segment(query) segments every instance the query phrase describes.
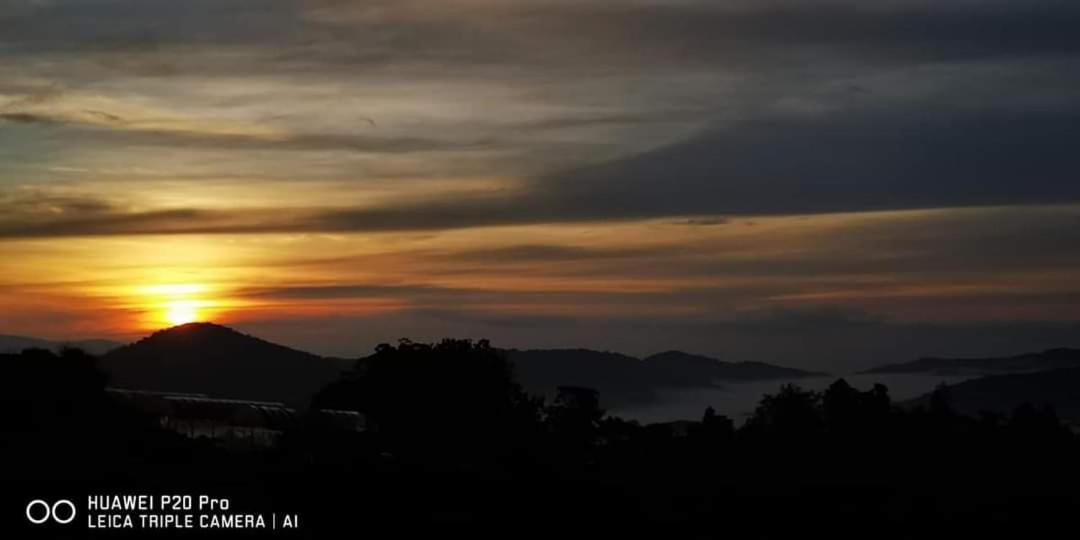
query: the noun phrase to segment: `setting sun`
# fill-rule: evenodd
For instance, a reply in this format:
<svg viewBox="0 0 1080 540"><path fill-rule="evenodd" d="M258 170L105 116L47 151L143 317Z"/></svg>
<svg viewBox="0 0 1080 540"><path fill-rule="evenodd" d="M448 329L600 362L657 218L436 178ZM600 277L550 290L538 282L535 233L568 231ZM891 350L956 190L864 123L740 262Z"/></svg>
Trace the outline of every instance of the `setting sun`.
<svg viewBox="0 0 1080 540"><path fill-rule="evenodd" d="M139 288L148 312L152 314L152 326L156 327L165 324L171 326L180 325L203 320L208 316L206 312L208 307L216 304L208 298L209 288L205 284L197 283L170 283L145 286Z"/></svg>
<svg viewBox="0 0 1080 540"><path fill-rule="evenodd" d="M172 301L165 304L164 320L171 325L180 325L195 322L198 318L198 311L196 302L190 301Z"/></svg>

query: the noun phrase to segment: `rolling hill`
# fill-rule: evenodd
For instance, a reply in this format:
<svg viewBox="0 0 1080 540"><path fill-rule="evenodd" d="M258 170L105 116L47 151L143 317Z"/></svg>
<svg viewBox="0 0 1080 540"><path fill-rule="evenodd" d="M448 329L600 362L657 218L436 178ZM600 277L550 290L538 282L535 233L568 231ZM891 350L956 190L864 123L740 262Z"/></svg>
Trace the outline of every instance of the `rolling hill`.
<svg viewBox="0 0 1080 540"><path fill-rule="evenodd" d="M349 366L346 361L322 357L272 343L212 323L191 323L160 331L136 342L111 351L101 357L101 366L111 374L110 386L143 390L202 393L218 397L286 402L294 406L306 406L311 395Z"/></svg>
<svg viewBox="0 0 1080 540"><path fill-rule="evenodd" d="M1080 368L1080 349L1057 348L1037 353L1031 353L1005 357L975 358L923 358L910 362L886 365L861 372L868 374L922 373L940 375L981 375L1034 372L1057 369Z"/></svg>
<svg viewBox="0 0 1080 540"><path fill-rule="evenodd" d="M597 389L604 404L649 402L653 397L652 387L640 365L640 360L620 353L597 351L585 349L547 349L543 350L506 350L507 357L513 363L518 380L527 391L534 394L552 396L558 386L576 386Z"/></svg>
<svg viewBox="0 0 1080 540"><path fill-rule="evenodd" d="M136 342L111 351L101 357L101 366L111 374L111 386L142 390L200 393L226 398L283 401L295 406L305 406L312 394L353 365L353 361L323 357L279 345L216 324L192 323L160 331ZM642 359L617 353L580 349L551 349L547 350L504 350L514 365L518 379L527 390L535 394L552 395L558 386L581 386L598 389L606 406L649 403L661 389L714 387L722 383L808 377L823 374L755 362L723 362L712 358L676 351L665 352Z"/></svg>
<svg viewBox="0 0 1080 540"><path fill-rule="evenodd" d="M57 351L65 347L79 348L91 354L100 355L123 345L123 343L100 339L94 339L62 341L49 340L31 337L8 335L0 335L0 353L17 353L29 348L38 348Z"/></svg>
<svg viewBox="0 0 1080 540"><path fill-rule="evenodd" d="M606 406L614 406L648 403L654 399L657 391L662 389L715 387L723 383L798 378L825 375L819 373L755 362L724 362L713 358L676 351L669 351L641 359L617 353L580 349L551 349L547 350L506 350L508 358L514 363L519 380L526 389L537 394L552 395L557 386L581 386L597 389Z"/></svg>
<svg viewBox="0 0 1080 540"><path fill-rule="evenodd" d="M985 376L948 386L948 393L951 406L958 412L968 415L976 415L983 410L1007 415L1017 407L1026 403L1037 406L1050 405L1054 407L1061 418L1080 425L1080 367L1036 372ZM930 401L930 393L906 403L910 406L927 406Z"/></svg>
<svg viewBox="0 0 1080 540"><path fill-rule="evenodd" d="M725 362L714 358L677 351L668 351L650 356L642 360L646 372L655 380L666 380L672 386L702 386L702 382L711 382L754 381L811 377L828 375L821 372L814 372L751 361L737 362Z"/></svg>

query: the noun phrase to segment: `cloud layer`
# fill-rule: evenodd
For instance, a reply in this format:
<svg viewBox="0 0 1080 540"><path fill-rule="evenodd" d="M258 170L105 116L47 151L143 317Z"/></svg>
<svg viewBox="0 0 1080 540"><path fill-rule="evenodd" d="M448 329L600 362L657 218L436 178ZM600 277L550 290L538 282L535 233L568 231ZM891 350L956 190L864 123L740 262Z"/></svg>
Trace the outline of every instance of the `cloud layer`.
<svg viewBox="0 0 1080 540"><path fill-rule="evenodd" d="M1057 327L1080 319L1075 309L1079 218L1080 5L1062 0L853 1L465 0L260 0L167 2L162 0L0 0L0 246L24 262L0 266L0 283L31 320L90 321L64 303L93 305L124 317L144 307L124 287L171 280L215 283L235 320L303 334L303 319L323 317L329 304L368 324L375 313L430 332L487 329L511 339L602 336L613 346L648 348L621 333L706 344L718 326L727 340L782 325L761 313L842 313L881 346L899 325L1020 321ZM819 318L778 317L809 333Z"/></svg>

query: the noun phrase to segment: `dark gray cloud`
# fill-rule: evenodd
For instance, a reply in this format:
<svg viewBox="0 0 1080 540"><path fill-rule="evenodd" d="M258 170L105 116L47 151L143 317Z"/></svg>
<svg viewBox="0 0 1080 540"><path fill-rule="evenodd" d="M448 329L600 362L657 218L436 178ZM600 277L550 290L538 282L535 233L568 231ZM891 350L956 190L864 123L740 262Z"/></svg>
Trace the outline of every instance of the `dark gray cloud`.
<svg viewBox="0 0 1080 540"><path fill-rule="evenodd" d="M767 4L718 2L411 2L310 2L243 0L237 2L77 1L34 4L20 2L0 22L0 64L26 66L12 73L60 81L73 88L84 88L126 76L266 77L366 84L373 76L422 81L488 81L517 86L543 99L580 98L586 84L622 79L636 87L650 80L664 92L675 92L689 77L707 73L737 81L742 95L736 100L705 87L683 92L700 94L692 103L682 95L653 100L641 90L610 96L616 111L586 112L528 122L498 134L504 141L522 132L541 137L561 130L683 123L727 114L724 108L745 108L742 100L767 100L804 92L818 85L911 66L957 63L1061 60L1075 57L1080 47L1080 6L1063 1L950 3L902 2L771 2ZM418 134L406 141L348 140L334 136L307 135L287 148L354 150L420 148L428 137ZM1072 84L1064 75L1049 85Z"/></svg>
<svg viewBox="0 0 1080 540"><path fill-rule="evenodd" d="M928 112L919 117L870 115L855 119L805 119L740 126L640 156L536 180L527 190L396 202L368 208L264 208L228 210L193 208L135 211L108 204L108 211L27 214L28 203L17 198L0 201L7 213L0 220L0 237L92 236L136 234L428 231L513 224L588 222L717 214L740 216L1063 203L1080 201L1080 186L1070 175L1080 163L1072 141L1080 140L1080 115L1006 115ZM628 254L584 251L574 248L535 245L507 248L477 255L493 259L530 259L619 258ZM1036 223L1001 241L1043 246L1057 254L1053 241L1070 247L1076 240L1057 218L1043 227ZM689 226L724 225L724 219L692 217L676 221ZM926 230L918 233L919 241L928 241L957 231ZM1024 214L1005 214L1000 219L1024 225ZM1034 228L1045 229L1033 242L1023 240ZM918 249L919 242L909 242L909 249ZM858 238L875 242L868 234ZM863 245L869 254L875 245ZM86 204L106 204L89 199Z"/></svg>
<svg viewBox="0 0 1080 540"><path fill-rule="evenodd" d="M75 128L72 137L91 137L95 144L125 144L130 146L177 147L210 149L253 150L275 150L316 151L341 150L364 153L399 154L421 152L480 150L491 147L494 141L480 139L459 141L420 137L398 136L380 136L376 134L336 133L283 133L279 135L217 132L182 129L142 128L139 122L126 120L120 116L100 111L87 110L82 112L93 119L93 123L77 118L65 117L43 113L19 112L0 112L0 123L9 122L20 124Z"/></svg>
<svg viewBox="0 0 1080 540"><path fill-rule="evenodd" d="M213 225L218 217L234 222L232 218L213 212L184 209L173 210L136 213L119 212L115 213L94 212L83 215L79 213L54 216L30 216L18 220L10 218L0 221L0 238L23 238L69 236L91 236L137 234L161 234L206 233L227 230L244 231L244 225Z"/></svg>
<svg viewBox="0 0 1080 540"><path fill-rule="evenodd" d="M1080 184L1072 176L1080 165L1080 107L1051 110L1028 110L944 108L914 103L902 107L858 109L803 116L761 117L702 134L686 142L614 162L587 167L536 180L526 193L440 201L422 201L410 206L335 211L320 216L320 223L333 230L438 229L500 224L587 221L689 215L769 215L1002 205L1080 202Z"/></svg>
<svg viewBox="0 0 1080 540"><path fill-rule="evenodd" d="M699 118L703 111L699 110L683 110L673 109L649 113L642 113L588 114L577 116L554 117L512 126L513 128L532 132L552 130L560 130L578 128L608 127L613 126L643 124L679 123Z"/></svg>
<svg viewBox="0 0 1080 540"><path fill-rule="evenodd" d="M327 133L298 133L272 137L237 134L209 134L197 132L169 131L141 131L137 133L122 133L117 135L131 138L134 144L161 146L191 146L203 148L246 150L340 150L386 154L427 152L480 150L491 147L492 142L488 140L455 141L420 137L404 137Z"/></svg>
<svg viewBox="0 0 1080 540"><path fill-rule="evenodd" d="M833 113L755 119L701 135L689 141L616 162L583 168L547 179L549 191L541 198L550 206L563 206L567 215L651 216L714 213L734 215L761 214L789 214L984 205L1055 203L1080 200L1080 185L1072 175L1080 165L1080 107L1061 110L971 110L913 105L882 110L844 110Z"/></svg>
<svg viewBox="0 0 1080 540"><path fill-rule="evenodd" d="M242 0L224 3L207 0L195 0L181 4L164 1L110 0L66 0L61 2L4 1L5 10L0 16L0 42L25 52L44 53L99 50L106 51L152 50L171 45L216 44L221 45L236 44L271 37L275 31L280 35L296 23L297 3L285 0ZM15 4L15 10L5 4Z"/></svg>
<svg viewBox="0 0 1080 540"><path fill-rule="evenodd" d="M105 216L123 210L111 202L103 199L87 196L51 193L40 191L31 190L22 192L6 192L0 191L0 210L4 216L0 218L0 223L6 219L17 222L27 217L36 216L76 216L80 217Z"/></svg>
<svg viewBox="0 0 1080 540"><path fill-rule="evenodd" d="M1073 3L1053 0L1031 2L931 3L919 2L781 2L732 4L719 2L644 3L590 2L551 4L523 12L508 23L561 41L565 45L554 50L577 53L579 59L594 61L600 58L637 64L690 66L718 63L791 69L793 59L827 61L829 57L878 63L934 62L1070 54L1080 51L1080 40L1073 29L1080 20L1080 9Z"/></svg>
<svg viewBox="0 0 1080 540"><path fill-rule="evenodd" d="M22 124L39 124L48 125L57 123L55 120L48 116L39 114L15 112L10 112L6 113L0 113L0 121L12 122Z"/></svg>
<svg viewBox="0 0 1080 540"><path fill-rule="evenodd" d="M102 212L0 220L0 234L4 237L172 233L432 230L493 225L616 220L679 216L731 216L1070 202L1080 200L1080 184L1070 176L1079 164L1080 102L1065 91L1079 82L1063 68L1076 65L1080 8L1074 2L990 2L943 4L909 1L872 3L837 2L719 3L567 2L479 3L445 6L400 2L299 4L286 1L184 4L114 0L38 3L15 2L0 21L4 55L23 58L45 53L88 59L94 51L181 56L191 66L191 54L215 48L241 74L254 59L286 72L300 64L318 65L324 76L339 75L341 65L387 62L416 63L430 49L439 71L505 66L499 59L566 66L581 60L604 78L610 68L659 74L725 55L747 55L756 61L733 71L751 77L743 92L799 101L809 110L795 113L757 103L721 120L695 136L644 153L529 179L521 191L436 199L414 199L361 208L266 209L226 212L196 208ZM443 140L422 135L380 136L366 123L364 133L289 133L273 136L140 128L116 113L88 108L89 123L36 110L64 92L58 86L38 83L0 110L0 119L23 129L72 128L90 144L245 150L338 150L395 154L504 148L513 144L490 135ZM962 85L924 73L909 81L894 73L900 89L875 80L887 58L939 66L991 59L1004 62L990 96L978 89L980 80ZM708 108L662 106L551 116L517 126L534 132L586 126L657 123L666 113L685 119ZM1034 66L1049 61L1035 79L1011 75L1009 58L1030 57ZM519 77L528 69L489 71L493 81ZM716 218L689 217L685 224L712 225ZM856 57L864 59L838 73L833 66ZM559 78L557 69L532 75ZM619 55L634 59L619 69Z"/></svg>
<svg viewBox="0 0 1080 540"><path fill-rule="evenodd" d="M411 306L429 305L448 310L450 306L487 306L514 302L584 304L594 301L618 305L638 304L645 308L649 303L671 295L667 292L613 292L589 290L508 290L420 285L391 285L366 283L361 284L305 285L289 285L244 289L237 292L239 297L255 299L292 300L358 299L383 299L392 298L410 301Z"/></svg>
<svg viewBox="0 0 1080 540"><path fill-rule="evenodd" d="M524 268L542 268L544 274L572 275L593 273L652 279L698 278L722 275L772 277L798 281L799 276L836 279L840 285L851 276L885 275L879 286L894 286L898 277L914 277L930 285L934 274L947 279L965 273L985 276L989 268L998 273L1053 270L1068 271L1080 265L1080 206L1006 208L940 212L930 215L873 220L858 220L849 225L834 225L824 231L806 230L806 236L786 240L797 244L782 250L785 233L755 235L744 238L720 236L647 247L572 247L556 245L528 245L456 251L436 254L409 253L416 260L454 261L459 263L473 261ZM726 225L733 227L746 226L743 220ZM757 249L773 246L773 250L758 254ZM579 263L553 267L547 263Z"/></svg>
<svg viewBox="0 0 1080 540"><path fill-rule="evenodd" d="M546 262L562 262L608 260L623 260L644 257L654 257L668 255L668 249L661 247L593 247L595 248L549 244L525 244L493 248L464 250L437 254L433 258L461 260L471 260L501 263L519 263L534 264Z"/></svg>
<svg viewBox="0 0 1080 540"><path fill-rule="evenodd" d="M183 3L120 0L55 2L15 11L0 19L0 41L19 50L36 53L99 52L117 54L154 52L167 55L204 46L235 50L271 47L260 57L302 70L323 63L363 66L436 61L450 69L474 65L596 61L596 60L684 64L776 55L797 56L816 51L862 58L933 61L1078 52L1080 42L1075 29L1080 22L1080 9L1071 1L929 3L923 2L771 2L766 4L706 2L563 2L465 3L379 2L352 3L268 1L213 2L201 0ZM256 63L238 68L260 69Z"/></svg>

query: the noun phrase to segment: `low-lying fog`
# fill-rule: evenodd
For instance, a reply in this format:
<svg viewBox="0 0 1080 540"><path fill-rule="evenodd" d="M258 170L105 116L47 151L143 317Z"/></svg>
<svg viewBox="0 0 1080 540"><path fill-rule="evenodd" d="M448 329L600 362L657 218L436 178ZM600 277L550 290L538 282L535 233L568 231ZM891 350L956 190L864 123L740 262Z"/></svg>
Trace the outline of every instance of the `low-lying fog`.
<svg viewBox="0 0 1080 540"><path fill-rule="evenodd" d="M763 395L777 392L783 384L795 384L803 388L823 391L839 377L827 376L801 379L725 383L720 388L676 389L660 392L660 399L652 404L609 409L609 414L646 423L700 419L706 407L712 406L718 414L725 415L735 420L739 426L754 409ZM868 390L876 383L886 384L893 402L903 401L918 397L933 390L940 383L952 384L974 377L969 375L887 374L856 374L842 377L851 385L861 390Z"/></svg>

